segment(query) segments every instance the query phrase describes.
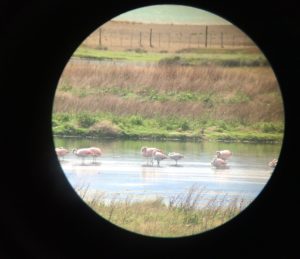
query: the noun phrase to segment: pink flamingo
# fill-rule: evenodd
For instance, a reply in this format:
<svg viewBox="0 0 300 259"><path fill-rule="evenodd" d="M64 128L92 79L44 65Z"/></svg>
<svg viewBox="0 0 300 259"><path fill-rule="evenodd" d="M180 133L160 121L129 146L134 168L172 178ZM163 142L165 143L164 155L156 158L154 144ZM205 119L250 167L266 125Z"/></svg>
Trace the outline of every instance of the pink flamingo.
<svg viewBox="0 0 300 259"><path fill-rule="evenodd" d="M56 155L60 158L61 156L62 158L63 160L64 158L64 156L70 152L66 149L62 147L57 147L59 148L55 148Z"/></svg>
<svg viewBox="0 0 300 259"><path fill-rule="evenodd" d="M163 152L160 149L151 147L142 147L141 150L141 154L145 157L147 158L147 166L149 163L149 159L150 161L150 162L153 166L153 156L155 151L158 151Z"/></svg>
<svg viewBox="0 0 300 259"><path fill-rule="evenodd" d="M102 152L100 148L94 147L90 147L89 150L92 151L93 163L96 163L96 158L101 156L102 154Z"/></svg>
<svg viewBox="0 0 300 259"><path fill-rule="evenodd" d="M84 158L89 156L93 156L93 151L88 148L84 148L80 149L74 149L72 150L75 155L82 158L82 164L84 164Z"/></svg>
<svg viewBox="0 0 300 259"><path fill-rule="evenodd" d="M213 159L211 163L211 165L219 169L223 168L222 169L228 168L227 163L226 161L220 158L217 157Z"/></svg>
<svg viewBox="0 0 300 259"><path fill-rule="evenodd" d="M232 152L229 150L223 150L221 151L216 151L217 157L218 158L225 160L229 159L232 155Z"/></svg>
<svg viewBox="0 0 300 259"><path fill-rule="evenodd" d="M165 159L169 158L169 157L160 151L156 150L158 151L154 151L153 155L153 159L157 161L157 166L160 166L160 161Z"/></svg>

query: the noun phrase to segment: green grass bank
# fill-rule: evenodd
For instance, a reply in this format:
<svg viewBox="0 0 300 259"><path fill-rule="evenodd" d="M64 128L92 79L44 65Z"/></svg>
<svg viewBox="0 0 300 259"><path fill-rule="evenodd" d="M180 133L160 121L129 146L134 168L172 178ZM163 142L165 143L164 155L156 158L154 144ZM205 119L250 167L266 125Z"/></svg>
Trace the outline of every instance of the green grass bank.
<svg viewBox="0 0 300 259"><path fill-rule="evenodd" d="M205 140L241 142L282 142L283 126L281 123L274 123L262 122L254 124L247 124L243 125L238 122L227 122L219 120L214 121L201 119L189 120L182 118L172 117L144 118L140 115L118 116L106 113L93 114L85 113L72 114L66 113L55 113L53 116L53 133L57 136L72 136L120 139L151 139L164 140L201 141Z"/></svg>

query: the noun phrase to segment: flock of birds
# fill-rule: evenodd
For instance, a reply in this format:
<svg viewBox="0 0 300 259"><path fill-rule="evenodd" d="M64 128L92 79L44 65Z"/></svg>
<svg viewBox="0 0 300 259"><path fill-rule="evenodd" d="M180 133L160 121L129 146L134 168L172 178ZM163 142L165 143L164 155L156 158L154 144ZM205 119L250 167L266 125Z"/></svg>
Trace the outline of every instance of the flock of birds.
<svg viewBox="0 0 300 259"><path fill-rule="evenodd" d="M157 166L160 166L160 161L167 159L173 159L177 166L180 159L184 158L184 156L177 152L172 152L165 154L161 149L153 147L141 147L141 155L147 159L147 165L153 166L155 160L157 162ZM92 157L92 163L96 163L96 159L102 155L102 150L97 147L88 147L90 148L72 149L72 153L81 158L83 165L85 157ZM229 168L227 161L232 156L232 152L229 150L220 150L222 151L217 151L215 156L211 162L211 165L216 168L224 169ZM63 159L69 153L68 149L61 147L57 147L59 148L55 148L56 153L58 157ZM277 159L274 159L267 164L273 168L277 165Z"/></svg>
<svg viewBox="0 0 300 259"><path fill-rule="evenodd" d="M92 157L92 162L95 163L96 163L96 158L101 156L102 155L102 151L100 148L96 147L88 147L90 148L72 149L72 153L79 157L81 157L82 161L83 164L86 157ZM64 159L64 158L69 152L69 150L65 148L61 147L57 147L59 148L55 148L56 155L60 158Z"/></svg>

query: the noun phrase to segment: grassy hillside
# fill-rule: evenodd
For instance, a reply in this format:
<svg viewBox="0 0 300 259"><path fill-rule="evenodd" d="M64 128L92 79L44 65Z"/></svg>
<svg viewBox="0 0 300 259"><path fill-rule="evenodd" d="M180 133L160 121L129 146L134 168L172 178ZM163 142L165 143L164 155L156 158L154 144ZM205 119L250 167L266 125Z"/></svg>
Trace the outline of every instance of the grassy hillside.
<svg viewBox="0 0 300 259"><path fill-rule="evenodd" d="M120 64L112 62L89 62L73 61L69 63L64 72L59 83L54 104L53 125L54 134L61 135L74 135L104 137L127 137L192 139L199 138L226 140L259 141L280 141L283 133L283 108L278 84L271 68L265 63L248 65L254 60L259 59L263 60L263 56L255 51L229 50L220 50L213 53L206 50L202 53L206 58L201 59L201 54L189 50L173 55L165 53L153 54L149 53L117 52L100 52L103 58L110 56L114 60L118 57L124 56L128 60ZM194 64L195 57L208 65ZM130 61L143 61L143 64L137 64Z"/></svg>

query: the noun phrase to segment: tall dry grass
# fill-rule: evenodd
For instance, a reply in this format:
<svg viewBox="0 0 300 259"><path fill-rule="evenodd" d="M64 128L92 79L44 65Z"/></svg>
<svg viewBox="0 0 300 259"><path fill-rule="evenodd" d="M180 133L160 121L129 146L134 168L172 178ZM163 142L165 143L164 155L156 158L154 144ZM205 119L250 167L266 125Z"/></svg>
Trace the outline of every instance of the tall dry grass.
<svg viewBox="0 0 300 259"><path fill-rule="evenodd" d="M163 198L159 197L149 200L134 200L132 196L128 196L122 200L117 194L107 200L107 194L100 192L91 192L88 186L82 187L75 187L77 192L88 205L102 217L121 227L131 231L146 235L164 237L171 237L191 235L200 233L217 227L225 223L237 215L246 208L250 202L240 197L230 199L225 195L219 195L206 199L205 196L206 192L205 188L197 185L193 185L185 192L180 193L171 197L167 203L164 202ZM205 203L199 207L199 202Z"/></svg>
<svg viewBox="0 0 300 259"><path fill-rule="evenodd" d="M265 121L283 121L283 106L278 83L271 68L267 67L246 68L242 67L229 68L214 66L185 66L173 65L169 66L147 65L116 65L112 63L99 64L93 63L69 62L60 80L54 104L54 112L71 112L75 113L83 111L92 112L107 112L122 115L139 114L147 117L176 115L181 117L196 118L205 114L211 119L234 120L242 119L248 122ZM183 93L191 94L198 97L190 100L178 101L177 97ZM155 95L151 100L150 95Z"/></svg>

